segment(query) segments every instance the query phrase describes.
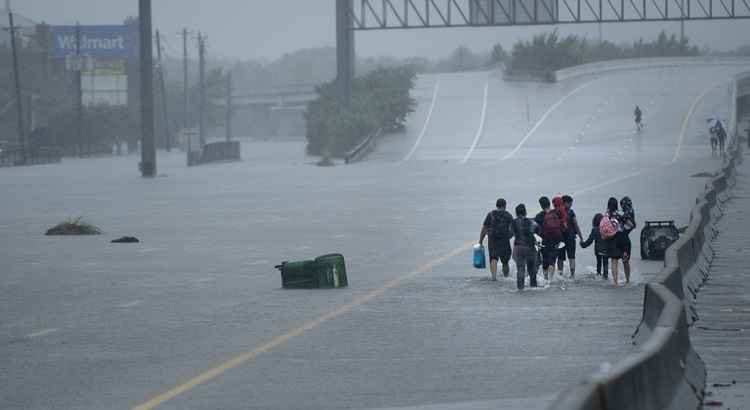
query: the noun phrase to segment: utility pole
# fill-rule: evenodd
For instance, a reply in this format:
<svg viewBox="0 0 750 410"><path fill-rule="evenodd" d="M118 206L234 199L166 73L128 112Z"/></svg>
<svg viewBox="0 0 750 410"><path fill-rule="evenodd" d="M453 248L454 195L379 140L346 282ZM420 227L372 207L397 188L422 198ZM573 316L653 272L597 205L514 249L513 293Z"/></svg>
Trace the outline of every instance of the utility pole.
<svg viewBox="0 0 750 410"><path fill-rule="evenodd" d="M190 158L192 147L192 133L188 131L190 123L189 94L189 83L188 60L188 47L187 43L188 37L188 30L184 27L182 31L183 43L183 99L183 126L184 134L187 138L188 165L190 165Z"/></svg>
<svg viewBox="0 0 750 410"><path fill-rule="evenodd" d="M153 82L152 28L151 9L151 0L139 0L140 46L141 101L141 125L142 131L141 142L141 160L140 169L143 177L156 177L156 150L154 134L154 105Z"/></svg>
<svg viewBox="0 0 750 410"><path fill-rule="evenodd" d="M187 29L183 29L182 33L183 39L183 76L184 74L183 83L184 100L183 113L183 129L186 130L189 128L189 90L188 67L188 52L187 41L188 33Z"/></svg>
<svg viewBox="0 0 750 410"><path fill-rule="evenodd" d="M18 62L17 48L13 14L8 3L8 15L9 19L12 53L16 100L17 111L18 141L22 155L22 163L26 164L28 159L27 156L27 147L24 129L24 120L22 100L20 78Z"/></svg>
<svg viewBox="0 0 750 410"><path fill-rule="evenodd" d="M81 155L83 148L83 106L82 75L83 64L81 58L81 35L80 24L76 23L75 37L76 39L76 53L75 76L76 100L76 118L77 140L77 146L79 146L79 155ZM89 155L90 153L90 144L89 146Z"/></svg>
<svg viewBox="0 0 750 410"><path fill-rule="evenodd" d="M206 95L205 72L205 37L200 33L198 34L199 56L199 85L200 89L199 106L199 136L201 148L205 145L205 132L206 110Z"/></svg>
<svg viewBox="0 0 750 410"><path fill-rule="evenodd" d="M158 65L159 63L159 72L160 90L162 106L165 138L165 144L167 152L171 152L171 138L169 116L165 80L164 67L162 57L161 39L159 30L156 30Z"/></svg>
<svg viewBox="0 0 750 410"><path fill-rule="evenodd" d="M232 73L228 72L226 76L226 124L225 122L226 138L227 142L230 142L232 138L232 120L233 108L232 85Z"/></svg>

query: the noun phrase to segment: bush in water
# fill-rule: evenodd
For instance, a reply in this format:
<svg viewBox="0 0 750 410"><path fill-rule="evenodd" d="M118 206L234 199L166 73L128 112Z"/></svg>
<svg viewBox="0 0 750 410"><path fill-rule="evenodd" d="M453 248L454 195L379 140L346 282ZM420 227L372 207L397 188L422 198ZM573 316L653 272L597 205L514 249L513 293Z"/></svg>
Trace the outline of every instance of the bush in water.
<svg viewBox="0 0 750 410"><path fill-rule="evenodd" d="M47 231L45 235L49 236L70 235L97 235L101 234L101 230L95 226L82 220L82 216L78 218L69 220L59 224Z"/></svg>
<svg viewBox="0 0 750 410"><path fill-rule="evenodd" d="M317 87L318 98L308 104L305 116L306 122L307 152L312 155L327 155L340 156L353 148L371 133L380 128L387 132L393 132L403 128L407 115L414 111L416 103L409 93L414 88L416 75L414 68L408 67L379 68L355 79L353 83L353 93L351 103L348 107L341 106L337 100L337 92L335 80Z"/></svg>

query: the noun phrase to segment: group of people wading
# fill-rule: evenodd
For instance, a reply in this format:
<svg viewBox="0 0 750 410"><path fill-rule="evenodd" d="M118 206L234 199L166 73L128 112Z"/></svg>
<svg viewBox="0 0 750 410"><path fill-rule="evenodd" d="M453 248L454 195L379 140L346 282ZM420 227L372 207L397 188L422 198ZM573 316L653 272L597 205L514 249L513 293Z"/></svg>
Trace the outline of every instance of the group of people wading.
<svg viewBox="0 0 750 410"><path fill-rule="evenodd" d="M537 275L541 266L545 281L549 284L554 278L556 269L558 276L564 277L564 266L567 259L570 278L574 278L576 271L576 249L579 244L583 249L593 245L597 264L597 274L608 280L611 265L612 278L615 286L619 285L619 264L622 260L626 284L630 284L631 272L630 260L632 245L629 234L636 228L635 213L631 199L626 196L619 201L615 198L609 198L605 212L596 214L593 218L591 231L585 241L573 208L573 199L569 194L551 199L545 196L539 199L540 211L532 218L528 217L525 204L518 204L515 208L515 217L506 210L508 203L503 197L496 201L496 209L489 212L485 218L480 232L479 245L483 246L484 240L488 238L491 279L496 282L499 262L503 276L507 278L510 274L510 259L514 261L517 271L516 277L518 289L524 289L527 275L530 287L538 287Z"/></svg>

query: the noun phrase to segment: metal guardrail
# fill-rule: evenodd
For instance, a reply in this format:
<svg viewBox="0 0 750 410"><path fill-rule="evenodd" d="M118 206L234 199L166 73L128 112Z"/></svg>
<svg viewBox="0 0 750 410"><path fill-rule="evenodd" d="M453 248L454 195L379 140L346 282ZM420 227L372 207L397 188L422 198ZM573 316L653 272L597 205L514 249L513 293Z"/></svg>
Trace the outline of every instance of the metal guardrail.
<svg viewBox="0 0 750 410"><path fill-rule="evenodd" d="M382 135L383 129L381 128L376 131L372 133L359 144L345 156L345 163L349 164L360 161L374 149L378 138Z"/></svg>
<svg viewBox="0 0 750 410"><path fill-rule="evenodd" d="M705 192L699 196L691 214L690 226L681 238L669 248L665 257L665 266L654 282L647 284L645 290L642 319L633 336L635 344L639 346L639 350L620 361L609 370L594 374L582 383L563 392L549 409L554 410L622 410L699 409L704 398L706 377L706 365L693 349L688 328L698 317L694 306L697 293L708 278L709 267L714 255L706 246L714 234L712 217L721 212L721 206L727 200L720 197L734 182L736 162L741 159L739 137L732 135L730 159L718 175L707 184Z"/></svg>

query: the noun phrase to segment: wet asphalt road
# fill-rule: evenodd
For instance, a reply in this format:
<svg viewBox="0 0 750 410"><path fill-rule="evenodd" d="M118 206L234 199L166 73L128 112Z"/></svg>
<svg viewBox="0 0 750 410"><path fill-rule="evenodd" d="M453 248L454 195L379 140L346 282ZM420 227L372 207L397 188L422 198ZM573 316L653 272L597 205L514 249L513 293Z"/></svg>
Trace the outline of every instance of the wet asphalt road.
<svg viewBox="0 0 750 410"><path fill-rule="evenodd" d="M502 82L495 73L450 74L420 78L416 94L420 104L403 135L389 136L368 161L348 167L316 168L303 155L303 142L243 142L244 162L186 169L183 155L160 153L160 178L141 180L135 157L66 161L61 165L1 170L2 210L0 214L0 408L49 409L133 408L181 384L185 389L158 408L286 409L291 408L543 408L560 390L631 351L629 338L639 318L642 284L616 289L591 275L592 249L578 251L579 279L540 290L516 293L513 280L488 281L486 272L471 270L468 247L477 237L482 219L499 195L507 198L512 206L522 201L533 211L539 194L573 193L584 233L609 196L632 196L639 220L668 218L686 224L690 207L705 181L690 175L717 169L719 162L709 157L704 119L717 113L728 118L728 79L743 68L691 68L619 73L549 85ZM331 291L282 291L274 263L339 251L346 255L351 288ZM104 237L46 238L41 233L60 220L81 215L104 228ZM635 261L635 279L641 283L658 271L660 263ZM632 114L635 103L644 107L646 128L640 136L633 133ZM107 241L122 235L137 235L144 243L117 247ZM215 377L184 385L211 368ZM216 367L244 353L237 367Z"/></svg>

